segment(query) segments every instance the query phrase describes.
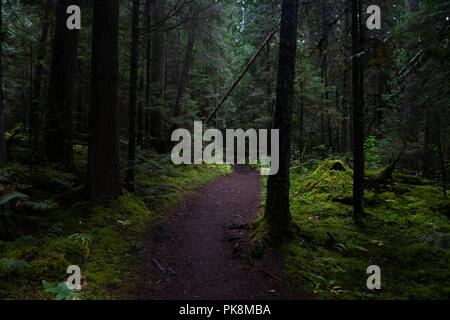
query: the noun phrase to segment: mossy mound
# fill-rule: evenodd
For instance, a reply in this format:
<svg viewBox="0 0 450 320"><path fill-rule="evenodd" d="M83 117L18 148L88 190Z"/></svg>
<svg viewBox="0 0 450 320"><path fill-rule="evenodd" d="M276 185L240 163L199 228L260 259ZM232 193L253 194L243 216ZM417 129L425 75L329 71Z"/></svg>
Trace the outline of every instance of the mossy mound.
<svg viewBox="0 0 450 320"><path fill-rule="evenodd" d="M353 183L352 176L353 172L342 163L342 161L334 160L328 160L318 167L313 173L306 177L298 187L302 192L306 192L314 194L335 193L341 194L352 187Z"/></svg>

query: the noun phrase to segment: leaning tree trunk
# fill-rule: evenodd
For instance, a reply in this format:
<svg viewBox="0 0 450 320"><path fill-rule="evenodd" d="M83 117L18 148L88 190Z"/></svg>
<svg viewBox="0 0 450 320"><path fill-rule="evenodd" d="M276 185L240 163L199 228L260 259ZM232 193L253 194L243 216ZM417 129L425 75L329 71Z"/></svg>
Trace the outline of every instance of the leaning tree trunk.
<svg viewBox="0 0 450 320"><path fill-rule="evenodd" d="M44 145L45 155L48 161L53 162L60 162L68 169L72 169L73 165L73 135L72 131L73 113L73 91L74 85L79 37L79 30L69 30L66 25L67 16L66 11L67 7L71 5L81 5L81 0L58 0L56 4L56 24L53 48L53 54L51 66L51 73L49 83L49 90L45 126Z"/></svg>
<svg viewBox="0 0 450 320"><path fill-rule="evenodd" d="M119 142L118 119L118 70L119 62L118 58L119 44L119 0L94 0L94 15L92 37L91 102L89 116L88 178L88 188L91 198L98 200L113 200L120 194L119 169Z"/></svg>
<svg viewBox="0 0 450 320"><path fill-rule="evenodd" d="M136 115L137 95L138 61L139 26L139 22L140 0L133 0L132 15L132 33L131 40L132 38L131 49L130 84L129 109L128 147L128 159L127 182L128 187L130 191L134 192L135 188L136 172Z"/></svg>
<svg viewBox="0 0 450 320"><path fill-rule="evenodd" d="M0 167L6 166L7 156L6 144L5 135L4 114L4 110L3 81L3 65L2 56L3 36L3 32L2 9L2 1L0 1Z"/></svg>
<svg viewBox="0 0 450 320"><path fill-rule="evenodd" d="M290 214L289 191L290 187L289 172L290 163L291 131L294 91L295 65L297 42L296 44L297 34L298 0L283 0L282 5L279 56L276 99L276 107L274 119L274 128L280 130L280 141L279 170L276 175L271 175L268 180L266 208L264 216L275 239L280 238L288 229L291 218Z"/></svg>
<svg viewBox="0 0 450 320"><path fill-rule="evenodd" d="M364 125L362 96L361 67L362 60L361 55L360 35L359 4L360 0L352 0L351 6L352 14L352 75L353 109L353 151L354 159L353 196L354 216L356 221L359 221L364 214Z"/></svg>

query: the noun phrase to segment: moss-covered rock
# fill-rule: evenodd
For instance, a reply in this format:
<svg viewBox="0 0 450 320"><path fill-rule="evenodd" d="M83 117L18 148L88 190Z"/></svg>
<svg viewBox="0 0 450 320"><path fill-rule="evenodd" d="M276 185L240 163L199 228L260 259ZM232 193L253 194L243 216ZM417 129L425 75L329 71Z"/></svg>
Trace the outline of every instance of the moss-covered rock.
<svg viewBox="0 0 450 320"><path fill-rule="evenodd" d="M315 194L335 194L333 193L341 194L345 193L349 189L351 189L353 184L352 175L352 170L347 168L341 161L335 160L328 160L321 165L311 174L304 179L299 187L304 192L309 192Z"/></svg>

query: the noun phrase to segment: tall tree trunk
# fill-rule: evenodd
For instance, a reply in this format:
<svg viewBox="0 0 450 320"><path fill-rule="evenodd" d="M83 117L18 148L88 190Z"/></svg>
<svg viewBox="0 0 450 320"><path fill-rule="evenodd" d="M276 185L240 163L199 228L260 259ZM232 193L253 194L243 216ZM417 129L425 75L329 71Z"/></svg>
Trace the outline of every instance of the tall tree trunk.
<svg viewBox="0 0 450 320"><path fill-rule="evenodd" d="M336 152L340 152L341 151L340 138L340 130L339 125L336 125L338 121L334 121L336 122L335 126L335 136L336 134L335 141L335 150ZM339 99L339 88L338 83L336 83L335 98L335 105L336 111L340 110Z"/></svg>
<svg viewBox="0 0 450 320"><path fill-rule="evenodd" d="M143 148L143 128L144 106L145 101L144 103L141 99L138 104L137 117L136 139L136 144L141 147L142 150ZM140 81L139 88L140 95L142 98L142 94L145 90L145 84L144 75L145 71L141 72L139 83Z"/></svg>
<svg viewBox="0 0 450 320"><path fill-rule="evenodd" d="M136 174L136 116L137 94L138 68L138 54L139 32L139 22L140 0L133 0L132 15L132 32L131 39L132 37L131 50L130 83L129 110L128 147L128 159L127 182L129 190L133 192L135 191Z"/></svg>
<svg viewBox="0 0 450 320"><path fill-rule="evenodd" d="M94 12L92 38L91 100L89 119L88 177L88 188L91 198L99 200L113 200L120 194L119 171L119 143L118 120L118 70L119 62L118 58L119 46L119 0L94 0Z"/></svg>
<svg viewBox="0 0 450 320"><path fill-rule="evenodd" d="M354 159L353 196L354 216L356 221L359 221L364 214L364 129L363 100L361 84L361 73L362 63L361 52L362 50L360 40L359 6L360 0L352 0L352 71L353 121L353 151Z"/></svg>
<svg viewBox="0 0 450 320"><path fill-rule="evenodd" d="M49 26L49 17L51 5L48 1L44 1L43 6L42 28L39 43L37 61L35 68L35 74L32 87L32 91L29 120L29 136L32 153L35 154L35 149L39 140L40 114L41 110L40 109L41 101L42 75L44 67L43 63L46 55L46 49L45 44L48 40Z"/></svg>
<svg viewBox="0 0 450 320"><path fill-rule="evenodd" d="M66 21L68 17L66 13L67 7L71 5L81 5L81 0L58 0L56 4L56 23L53 48L53 55L52 59L46 120L45 123L44 149L47 160L54 162L60 162L67 168L72 170L73 164L73 134L72 130L73 114L73 92L75 76L79 35L79 30L69 30L66 25Z"/></svg>
<svg viewBox="0 0 450 320"><path fill-rule="evenodd" d="M447 183L446 185L447 179L447 168L446 170L447 165L446 160L445 160L442 148L441 137L440 120L440 116L438 116L437 120L437 124L438 144L438 152L441 162L441 172L442 186L445 199L447 196Z"/></svg>
<svg viewBox="0 0 450 320"><path fill-rule="evenodd" d="M151 27L151 4L152 0L146 0L144 12L145 20L145 55L146 59L145 74L146 81L145 90L145 107L143 111L143 117L145 133L145 137L143 137L142 144L143 147L148 148L150 147L150 119L151 97L151 67L152 63L151 48L151 39L150 35Z"/></svg>
<svg viewBox="0 0 450 320"><path fill-rule="evenodd" d="M5 139L4 108L3 81L3 58L2 54L3 40L3 31L2 8L2 1L0 1L0 167L4 167L6 164L7 158L6 141Z"/></svg>
<svg viewBox="0 0 450 320"><path fill-rule="evenodd" d="M305 137L304 122L304 98L303 93L300 98L300 102L299 119L299 129L300 133L299 142L299 148L300 154L303 160L303 154ZM300 90L302 94L304 85L303 81L300 81Z"/></svg>
<svg viewBox="0 0 450 320"><path fill-rule="evenodd" d="M405 105L403 117L404 119L404 133L402 139L405 146L412 146L418 142L418 138L419 134L415 125L414 117L418 114L417 97L414 93L418 89L414 87L417 85L417 76L414 71L408 74L404 80L404 85L406 89L410 93L404 97L403 105ZM419 0L406 0L406 14L413 13L419 11ZM412 59L412 56L408 58Z"/></svg>
<svg viewBox="0 0 450 320"><path fill-rule="evenodd" d="M164 7L164 3L159 1L153 1L152 6L152 18L155 29L152 34L152 65L151 74L152 106L150 128L151 137L154 139L152 144L158 152L162 152L164 147L163 138L163 133L164 127L161 110L164 91L165 57L165 35L164 31L161 31L165 12Z"/></svg>
<svg viewBox="0 0 450 320"><path fill-rule="evenodd" d="M325 91L324 96L325 103L326 123L328 143L328 147L332 148L333 147L331 127L331 118L329 112L329 98L328 87L329 83L328 76L328 52L329 30L328 24L329 14L329 10L327 0L322 0L321 3L322 25L322 41L320 47L320 52L322 60L321 65L321 72L322 78L324 82ZM323 132L323 136L326 134ZM323 118L320 119L323 121ZM325 141L322 142L325 143Z"/></svg>
<svg viewBox="0 0 450 320"><path fill-rule="evenodd" d="M181 106L180 104L186 90L186 86L188 78L191 65L194 47L195 39L195 25L193 20L189 23L188 32L188 39L186 49L186 54L184 60L182 72L179 80L174 110L174 116L177 117L180 115L181 110Z"/></svg>
<svg viewBox="0 0 450 320"><path fill-rule="evenodd" d="M265 218L269 225L274 237L278 238L284 234L288 229L291 218L290 214L289 191L290 187L289 172L290 163L291 131L294 91L295 66L297 42L297 25L298 9L299 5L298 0L282 0L282 6L279 56L276 99L276 107L274 119L274 128L280 130L280 153L279 158L280 162L278 174L269 176L267 188L267 197L265 214Z"/></svg>
<svg viewBox="0 0 450 320"><path fill-rule="evenodd" d="M343 110L342 114L343 118L342 123L342 135L341 139L342 143L341 142L342 152L345 152L344 153L348 151L348 121L349 111L348 100L349 102L348 95L348 69L349 68L345 67L344 72L343 88L342 103L342 110Z"/></svg>
<svg viewBox="0 0 450 320"><path fill-rule="evenodd" d="M350 8L346 5L345 9L344 18L344 33L343 37L344 49L344 55L346 59L344 61L343 87L342 104L343 115L342 128L342 152L348 152L348 135L349 127L348 123L350 110L351 109L349 103L351 101L350 84L349 77L350 79L349 66L349 57L351 53L348 49L349 45L351 41L349 35L349 31L351 28L351 12Z"/></svg>

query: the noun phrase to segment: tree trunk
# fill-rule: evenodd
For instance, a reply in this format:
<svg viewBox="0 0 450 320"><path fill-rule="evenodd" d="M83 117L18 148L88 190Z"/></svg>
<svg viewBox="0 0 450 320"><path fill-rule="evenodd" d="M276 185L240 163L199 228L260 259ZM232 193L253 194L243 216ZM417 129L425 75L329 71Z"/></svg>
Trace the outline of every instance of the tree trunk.
<svg viewBox="0 0 450 320"><path fill-rule="evenodd" d="M163 132L164 128L161 109L163 102L164 85L165 63L165 46L164 31L158 30L163 28L162 23L165 12L163 3L158 1L153 1L152 6L152 19L155 29L152 33L152 42L151 87L151 101L152 109L150 113L151 117L150 126L150 133L153 140L152 146L159 152L162 152L164 147L163 138Z"/></svg>
<svg viewBox="0 0 450 320"><path fill-rule="evenodd" d="M440 116L438 116L437 121L438 144L438 151L437 149L441 162L441 175L443 192L445 199L447 196L447 183L446 185L447 177L446 169L447 165L446 160L445 160L442 148L440 129Z"/></svg>
<svg viewBox="0 0 450 320"><path fill-rule="evenodd" d="M131 45L130 72L130 85L129 108L129 117L128 140L128 159L127 182L128 187L131 192L135 192L136 172L136 116L137 94L138 68L138 54L139 32L139 22L140 0L133 0L132 15L132 33L131 37L132 41Z"/></svg>
<svg viewBox="0 0 450 320"><path fill-rule="evenodd" d="M189 25L188 32L188 39L186 49L186 53L183 65L182 73L181 74L178 85L176 98L174 110L174 116L177 117L180 115L181 109L181 100L185 94L187 81L191 65L192 58L195 40L195 26L192 20Z"/></svg>
<svg viewBox="0 0 450 320"><path fill-rule="evenodd" d="M39 43L37 61L35 68L35 73L32 90L29 125L29 137L32 153L35 154L35 149L39 140L40 124L40 115L41 111L40 109L41 101L42 75L44 67L43 63L46 55L46 49L45 44L48 40L49 26L49 17L51 5L48 1L44 1L43 8L42 28Z"/></svg>
<svg viewBox="0 0 450 320"><path fill-rule="evenodd" d="M53 48L53 55L52 59L46 120L45 123L45 136L44 145L45 155L48 160L52 162L60 162L68 169L72 169L73 165L73 134L72 130L73 114L73 92L75 76L79 35L79 30L69 30L66 25L67 16L66 11L67 7L71 5L80 5L82 1L64 0L58 0L56 6L56 23Z"/></svg>
<svg viewBox="0 0 450 320"><path fill-rule="evenodd" d="M355 220L359 221L364 214L364 120L362 99L361 76L362 61L361 54L362 49L360 41L359 4L360 0L352 0L352 69L353 115L353 146L354 164L353 203Z"/></svg>
<svg viewBox="0 0 450 320"><path fill-rule="evenodd" d="M303 153L305 137L304 138L305 133L304 126L304 97L305 96L301 95L300 100L299 120L299 129L300 133L299 142L299 149L301 157L303 158ZM303 81L300 81L300 90L303 94L303 89L304 85Z"/></svg>
<svg viewBox="0 0 450 320"><path fill-rule="evenodd" d="M346 153L348 150L348 118L349 114L348 97L348 71L347 67L345 67L344 74L343 86L342 105L342 110L343 110L342 114L343 118L342 123L342 127L341 148L342 152Z"/></svg>
<svg viewBox="0 0 450 320"><path fill-rule="evenodd" d="M419 4L420 0L406 0L406 7L407 7L406 11L407 13L411 13L418 12L420 8Z"/></svg>
<svg viewBox="0 0 450 320"><path fill-rule="evenodd" d="M118 83L119 19L119 0L94 0L94 13L92 37L92 60L91 83L91 103L89 117L88 181L88 188L91 198L98 200L113 200L120 194L119 171L119 143L118 120Z"/></svg>
<svg viewBox="0 0 450 320"><path fill-rule="evenodd" d="M340 136L340 129L338 124L337 126L337 121L335 121L335 142L334 144L336 153L341 151ZM339 99L339 90L338 83L336 83L335 98L335 105L336 111L340 110Z"/></svg>
<svg viewBox="0 0 450 320"><path fill-rule="evenodd" d="M143 129L144 109L144 103L146 103L141 101L138 103L137 118L137 122L136 141L137 145L141 147L142 150L144 148L143 141ZM139 87L140 96L142 96L142 92L144 92L145 83L144 76L145 71L143 71L142 73L141 71L140 82L140 89Z"/></svg>
<svg viewBox="0 0 450 320"><path fill-rule="evenodd" d="M2 58L3 36L3 31L2 8L2 1L0 1L0 167L4 167L6 165L7 157L6 142L5 138L4 111L4 105L3 84L3 63Z"/></svg>
<svg viewBox="0 0 450 320"><path fill-rule="evenodd" d="M344 33L343 38L345 59L344 64L343 82L342 107L343 112L342 129L342 150L344 153L348 151L348 135L349 127L348 123L350 110L351 109L349 103L351 101L350 92L350 82L349 80L350 76L348 64L348 58L351 54L347 48L350 41L349 32L351 25L351 12L349 7L345 7L344 28Z"/></svg>
<svg viewBox="0 0 450 320"><path fill-rule="evenodd" d="M288 230L291 218L290 213L289 193L290 185L289 175L290 159L292 113L293 109L295 66L297 42L296 44L297 34L298 0L283 0L282 4L279 57L277 82L276 101L276 108L274 118L274 128L280 130L280 153L279 158L280 162L278 174L269 176L267 188L267 197L265 214L265 218L268 223L274 237L279 238Z"/></svg>
<svg viewBox="0 0 450 320"><path fill-rule="evenodd" d="M331 118L329 112L329 98L328 87L329 83L328 78L328 48L329 32L328 21L329 17L329 13L327 5L327 0L321 0L322 26L322 41L320 45L320 52L322 60L321 65L321 73L324 84L325 91L324 95L325 105L326 121L327 134L328 142L328 147L332 148L333 147L331 127ZM325 138L323 138L323 142L325 145ZM323 136L325 136L325 132L323 132ZM322 117L321 121L324 121Z"/></svg>
<svg viewBox="0 0 450 320"><path fill-rule="evenodd" d="M145 59L146 57L145 76L146 81L145 90L145 107L143 111L143 122L144 129L145 134L143 138L143 145L146 149L150 147L150 119L151 97L151 66L152 62L151 49L151 4L152 0L146 0L145 5L144 12L145 20Z"/></svg>

